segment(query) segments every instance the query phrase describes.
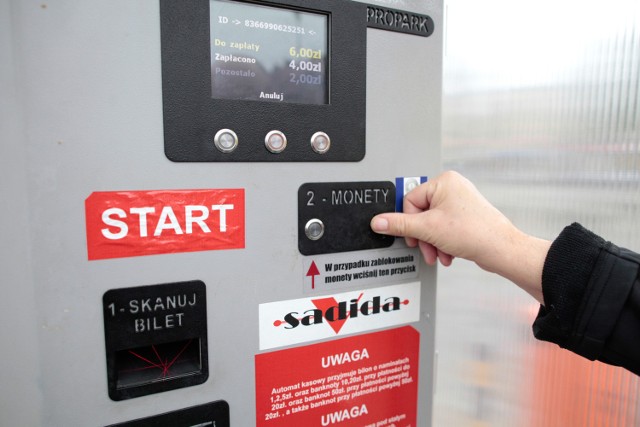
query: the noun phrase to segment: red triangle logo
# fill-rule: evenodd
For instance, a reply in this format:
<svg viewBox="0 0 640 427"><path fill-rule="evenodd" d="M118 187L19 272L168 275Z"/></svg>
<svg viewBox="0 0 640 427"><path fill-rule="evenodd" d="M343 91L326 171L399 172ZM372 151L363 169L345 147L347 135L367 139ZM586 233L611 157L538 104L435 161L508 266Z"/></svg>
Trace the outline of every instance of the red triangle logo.
<svg viewBox="0 0 640 427"><path fill-rule="evenodd" d="M331 297L326 298L316 299L312 300L312 301L316 308L322 311L322 313L325 313L332 307L337 307L338 303L335 298ZM343 319L336 319L332 321L328 320L323 314L323 318L335 332L337 335L349 317L347 313L347 317ZM363 294L362 292L358 297L358 301L362 298Z"/></svg>
<svg viewBox="0 0 640 427"><path fill-rule="evenodd" d="M332 297L328 298L325 298L313 300L312 301L315 306L324 313L330 308L338 305L337 301ZM324 320L328 322L329 326L331 326L337 335L343 326L347 319L338 319L331 321L327 320L323 315Z"/></svg>

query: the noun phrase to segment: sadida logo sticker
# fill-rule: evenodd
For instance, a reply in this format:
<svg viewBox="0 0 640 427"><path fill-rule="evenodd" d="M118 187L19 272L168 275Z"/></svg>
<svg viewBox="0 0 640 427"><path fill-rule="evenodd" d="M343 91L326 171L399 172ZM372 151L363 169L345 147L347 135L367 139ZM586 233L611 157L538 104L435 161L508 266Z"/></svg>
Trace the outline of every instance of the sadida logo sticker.
<svg viewBox="0 0 640 427"><path fill-rule="evenodd" d="M262 350L305 342L367 331L418 321L420 310L420 282L410 283L350 292L321 297L315 297L261 304L259 308L260 336L260 349Z"/></svg>

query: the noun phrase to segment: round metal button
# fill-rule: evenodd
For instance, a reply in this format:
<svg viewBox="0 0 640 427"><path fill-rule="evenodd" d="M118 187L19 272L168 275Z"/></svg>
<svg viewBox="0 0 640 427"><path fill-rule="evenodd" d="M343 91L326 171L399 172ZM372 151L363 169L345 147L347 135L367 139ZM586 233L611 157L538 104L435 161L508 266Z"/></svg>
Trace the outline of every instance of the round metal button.
<svg viewBox="0 0 640 427"><path fill-rule="evenodd" d="M238 138L235 132L229 129L220 129L214 137L214 143L217 149L224 153L229 153L233 151L237 148L238 144Z"/></svg>
<svg viewBox="0 0 640 427"><path fill-rule="evenodd" d="M285 135L281 131L275 130L271 130L265 137L265 145L268 150L273 153L281 153L286 148L287 144L287 140Z"/></svg>
<svg viewBox="0 0 640 427"><path fill-rule="evenodd" d="M326 153L330 148L331 142L329 137L326 133L322 132L317 132L312 135L310 142L312 149L317 153L322 154Z"/></svg>
<svg viewBox="0 0 640 427"><path fill-rule="evenodd" d="M411 178L409 179L405 179L404 188L404 193L405 195L420 185L419 181L417 179Z"/></svg>
<svg viewBox="0 0 640 427"><path fill-rule="evenodd" d="M308 221L305 226L305 235L311 240L319 240L323 236L324 232L324 225L322 221L314 218Z"/></svg>

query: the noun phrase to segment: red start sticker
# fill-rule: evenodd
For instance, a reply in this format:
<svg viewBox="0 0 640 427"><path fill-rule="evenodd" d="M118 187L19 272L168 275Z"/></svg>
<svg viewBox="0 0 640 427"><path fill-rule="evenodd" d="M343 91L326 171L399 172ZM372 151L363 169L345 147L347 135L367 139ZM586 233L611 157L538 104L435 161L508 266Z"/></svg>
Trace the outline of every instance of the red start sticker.
<svg viewBox="0 0 640 427"><path fill-rule="evenodd" d="M244 189L207 189L205 190L171 190L104 192L94 192L85 201L88 260L94 260L170 253L245 248L245 210Z"/></svg>
<svg viewBox="0 0 640 427"><path fill-rule="evenodd" d="M314 427L338 425L342 427L408 427L416 425L419 351L419 333L411 326L335 340L328 342L256 355L256 396L257 426L282 427L297 426Z"/></svg>

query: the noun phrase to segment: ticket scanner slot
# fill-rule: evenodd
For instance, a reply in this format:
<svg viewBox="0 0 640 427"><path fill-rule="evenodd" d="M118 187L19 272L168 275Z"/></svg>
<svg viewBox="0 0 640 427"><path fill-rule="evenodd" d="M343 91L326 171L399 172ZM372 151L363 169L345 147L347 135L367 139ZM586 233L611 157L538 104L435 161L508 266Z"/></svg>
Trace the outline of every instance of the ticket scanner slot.
<svg viewBox="0 0 640 427"><path fill-rule="evenodd" d="M103 305L108 384L108 391L111 399L118 401L174 389L201 384L208 379L208 363L206 293L204 282L193 281L108 290L103 297Z"/></svg>

